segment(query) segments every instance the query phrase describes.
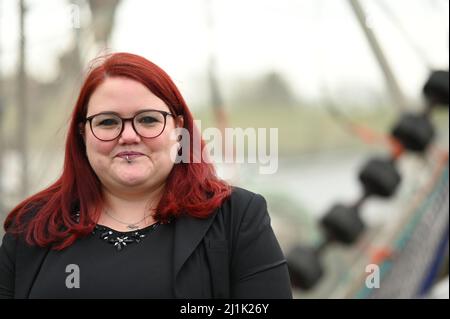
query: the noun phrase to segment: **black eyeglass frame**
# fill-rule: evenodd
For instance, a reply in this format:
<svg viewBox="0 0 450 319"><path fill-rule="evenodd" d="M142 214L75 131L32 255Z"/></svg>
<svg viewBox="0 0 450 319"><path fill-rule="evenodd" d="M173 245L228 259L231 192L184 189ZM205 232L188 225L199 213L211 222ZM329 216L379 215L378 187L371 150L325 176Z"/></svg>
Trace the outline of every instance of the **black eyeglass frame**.
<svg viewBox="0 0 450 319"><path fill-rule="evenodd" d="M132 117L128 118L124 118L120 116L115 112L101 112L90 116L85 118L84 125L88 121L92 133L98 140L106 142L115 140L120 137L124 130L126 121L131 121L132 127L136 134L143 138L150 139L156 138L160 136L164 131L166 126L167 120L167 115L171 116L175 119L175 115L169 112L164 111L160 110L150 109L146 109L138 112ZM92 119L96 116L101 115L106 114L111 114L116 116L122 120L122 126L120 131L116 137L112 139L106 139L108 140L101 139L95 135L94 131L92 127ZM160 133L153 137L146 137L139 134L134 124L134 120L137 116L148 111L157 112L163 115L164 119L164 124L162 129Z"/></svg>

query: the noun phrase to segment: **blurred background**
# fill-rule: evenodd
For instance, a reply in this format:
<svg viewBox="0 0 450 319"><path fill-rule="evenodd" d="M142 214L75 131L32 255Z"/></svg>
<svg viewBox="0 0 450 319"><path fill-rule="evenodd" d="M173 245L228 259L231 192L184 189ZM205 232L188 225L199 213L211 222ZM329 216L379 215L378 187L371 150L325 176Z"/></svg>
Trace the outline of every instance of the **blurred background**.
<svg viewBox="0 0 450 319"><path fill-rule="evenodd" d="M424 94L424 87L434 70L449 71L449 0L167 0L163 1L111 0L0 0L0 222L25 197L50 185L61 173L67 124L90 60L108 52L126 51L144 56L167 71L181 91L196 118L202 121L202 130L209 127L278 128L278 171L269 175L260 174L257 164L217 165L219 174L232 183L262 194L267 200L273 226L285 254L289 256L291 273L296 284L293 288L295 298L448 298L448 148L449 132L448 101L448 75L431 79L431 90L446 87L447 101L432 99L432 94ZM426 123L432 124L433 132L424 150L396 149L390 135L401 137L405 127L420 131L419 137L429 136ZM387 196L368 196L367 183L376 183L377 179L392 180L398 173L402 183L385 182L396 189ZM365 163L375 157L395 160L395 172L387 173ZM331 226L325 222L335 204L356 208L356 214L331 218ZM428 122L408 122L396 131L407 112L424 115ZM330 239L329 232L344 223L344 235ZM369 169L369 181L360 175ZM351 232L350 240L341 239Z"/></svg>

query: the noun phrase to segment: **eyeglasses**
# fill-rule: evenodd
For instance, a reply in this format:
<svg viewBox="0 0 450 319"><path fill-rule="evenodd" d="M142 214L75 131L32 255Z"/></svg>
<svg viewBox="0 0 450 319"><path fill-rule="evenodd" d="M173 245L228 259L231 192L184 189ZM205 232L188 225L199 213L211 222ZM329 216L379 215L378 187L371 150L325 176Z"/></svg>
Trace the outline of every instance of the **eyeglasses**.
<svg viewBox="0 0 450 319"><path fill-rule="evenodd" d="M89 121L90 125L91 131L96 138L102 141L111 141L119 137L122 133L125 127L124 123L127 121L131 121L134 131L140 136L144 138L155 138L161 135L165 128L166 124L166 117L169 115L173 117L174 115L165 111L155 110L144 110L137 113L132 118L123 118L113 112L105 112L93 115L86 118L85 122Z"/></svg>

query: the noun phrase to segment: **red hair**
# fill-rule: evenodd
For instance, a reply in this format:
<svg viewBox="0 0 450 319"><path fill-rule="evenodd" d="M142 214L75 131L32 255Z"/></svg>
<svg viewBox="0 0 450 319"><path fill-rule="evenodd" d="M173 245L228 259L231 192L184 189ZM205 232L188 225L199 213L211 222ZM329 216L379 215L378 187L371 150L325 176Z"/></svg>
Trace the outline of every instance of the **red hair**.
<svg viewBox="0 0 450 319"><path fill-rule="evenodd" d="M206 146L193 122L193 117L178 89L166 72L156 65L142 57L127 53L116 53L96 60L99 64L91 68L83 84L71 117L69 129L66 141L64 165L62 174L54 184L21 202L10 212L5 221L5 230L15 233L23 233L28 244L44 247L50 246L54 249L63 249L71 245L77 238L91 233L102 211L103 201L100 182L89 163L79 125L85 121L89 99L98 86L108 77L126 77L142 83L154 94L164 101L172 113L183 116L185 129L189 130L191 146L195 135L201 140L201 151ZM202 158L198 159L190 146L190 163L176 163L166 181L165 189L156 211L156 219L163 221L185 214L198 218L206 218L230 196L231 190L230 186L216 176L214 167ZM74 218L75 209L80 211L79 219Z"/></svg>

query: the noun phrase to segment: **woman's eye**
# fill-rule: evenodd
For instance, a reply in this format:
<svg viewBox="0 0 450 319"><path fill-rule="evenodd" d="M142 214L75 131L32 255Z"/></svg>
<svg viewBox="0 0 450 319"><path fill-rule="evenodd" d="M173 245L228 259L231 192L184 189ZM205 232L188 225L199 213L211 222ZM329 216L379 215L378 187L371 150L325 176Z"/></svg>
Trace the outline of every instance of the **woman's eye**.
<svg viewBox="0 0 450 319"><path fill-rule="evenodd" d="M105 119L101 121L98 124L98 125L103 126L109 126L116 125L118 124L117 120L113 119Z"/></svg>
<svg viewBox="0 0 450 319"><path fill-rule="evenodd" d="M144 116L146 117L143 117L139 119L139 123L146 124L150 124L158 122L158 120L156 118L148 116Z"/></svg>

